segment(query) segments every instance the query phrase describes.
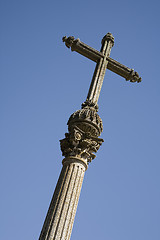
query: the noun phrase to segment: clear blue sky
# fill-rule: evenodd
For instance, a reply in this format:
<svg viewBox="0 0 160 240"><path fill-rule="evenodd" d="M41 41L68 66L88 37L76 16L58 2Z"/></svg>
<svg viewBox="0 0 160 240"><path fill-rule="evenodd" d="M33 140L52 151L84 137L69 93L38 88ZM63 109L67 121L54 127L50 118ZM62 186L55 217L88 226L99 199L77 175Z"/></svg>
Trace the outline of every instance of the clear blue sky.
<svg viewBox="0 0 160 240"><path fill-rule="evenodd" d="M96 159L90 164L85 176L71 239L82 240L160 240L160 101L160 75L159 70L160 40L160 16L159 12L160 4L158 0L148 1L141 0L129 1L86 0L76 1L43 1L39 0L17 1L1 0L0 17L1 32L0 43L1 52L0 123L1 131L0 170L1 198L0 211L0 240L29 240L38 239L61 168L62 159L59 142L67 131L67 122L69 117L74 111L79 109L86 97L94 69L95 63L66 48L61 40L64 35L79 37L82 41L99 50L101 46L101 39L107 32L111 32L115 38L115 44L111 52L111 57L136 70L144 81L139 84L133 84L107 70L99 101L99 114L103 120L104 130L102 136L105 141L99 150Z"/></svg>

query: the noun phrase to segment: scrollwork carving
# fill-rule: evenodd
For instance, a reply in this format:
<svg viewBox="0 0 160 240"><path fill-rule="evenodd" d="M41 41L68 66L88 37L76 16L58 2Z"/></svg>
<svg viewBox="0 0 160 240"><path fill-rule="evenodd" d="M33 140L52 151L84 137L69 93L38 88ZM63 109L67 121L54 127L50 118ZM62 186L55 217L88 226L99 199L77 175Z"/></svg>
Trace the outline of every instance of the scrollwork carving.
<svg viewBox="0 0 160 240"><path fill-rule="evenodd" d="M96 137L91 136L90 132L85 132L78 128L79 127L74 126L69 133L66 133L64 139L60 140L60 144L62 153L63 156L68 157L72 156L87 159L88 162L90 162L96 157L94 153L96 153L101 145L103 141L103 139Z"/></svg>

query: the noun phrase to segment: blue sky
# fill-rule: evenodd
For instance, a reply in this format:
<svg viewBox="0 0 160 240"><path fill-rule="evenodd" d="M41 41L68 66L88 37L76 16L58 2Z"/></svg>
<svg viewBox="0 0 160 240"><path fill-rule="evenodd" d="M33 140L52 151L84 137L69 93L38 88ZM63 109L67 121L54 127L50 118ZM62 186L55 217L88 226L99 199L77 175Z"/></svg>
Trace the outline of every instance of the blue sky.
<svg viewBox="0 0 160 240"><path fill-rule="evenodd" d="M34 1L17 1L1 0L0 17L1 32L0 43L1 52L0 123L1 131L0 170L1 197L0 212L0 238L4 240L19 240L38 239L45 217L62 165L62 159L59 142L67 131L67 122L70 115L75 111L80 109L81 103L85 100L95 66L93 62L78 54L67 49L61 39L66 35L72 35L89 45L99 50L101 46L101 39L107 32L111 32L115 38L115 44L111 52L111 57L125 65L136 70L142 78L142 83L137 84L128 82L114 73L107 71L105 77L99 101L99 114L103 120L104 130L101 136L105 141L99 150L96 159L90 164L85 176L71 239L114 240L160 240L160 145L159 141L160 119L159 105L160 101L159 61L160 17L159 13L160 5L159 1L137 1L107 1L102 0L96 1L87 0L75 1Z"/></svg>

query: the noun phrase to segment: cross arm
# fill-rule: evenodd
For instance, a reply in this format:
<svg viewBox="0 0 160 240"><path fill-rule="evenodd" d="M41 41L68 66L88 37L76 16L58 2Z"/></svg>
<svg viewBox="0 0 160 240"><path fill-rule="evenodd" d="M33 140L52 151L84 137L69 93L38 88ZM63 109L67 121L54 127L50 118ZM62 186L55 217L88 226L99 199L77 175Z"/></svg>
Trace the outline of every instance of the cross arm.
<svg viewBox="0 0 160 240"><path fill-rule="evenodd" d="M131 69L127 67L126 66L121 64L115 60L109 57L107 58L108 62L107 68L113 72L121 76L126 79L126 81L130 80L130 82L138 82L138 83L142 81L141 77L139 77L139 74L135 71L133 70L135 69Z"/></svg>
<svg viewBox="0 0 160 240"><path fill-rule="evenodd" d="M99 59L104 57L102 53L93 48L82 42L81 42L79 38L77 39L76 39L72 36L71 36L67 38L66 36L62 38L62 41L66 43L64 44L69 48L71 48L71 51L75 51L86 57L95 62L98 62Z"/></svg>
<svg viewBox="0 0 160 240"><path fill-rule="evenodd" d="M71 51L75 51L88 58L93 61L97 63L100 59L105 57L102 53L98 51L93 48L82 42L78 39L76 39L72 36L71 36L67 38L66 36L62 38L63 41L68 48L71 48ZM109 57L107 57L106 60L108 61L107 68L108 69L117 74L121 76L127 80L127 81L130 80L130 82L141 82L141 77L139 77L138 73L131 69L121 64L113 59Z"/></svg>

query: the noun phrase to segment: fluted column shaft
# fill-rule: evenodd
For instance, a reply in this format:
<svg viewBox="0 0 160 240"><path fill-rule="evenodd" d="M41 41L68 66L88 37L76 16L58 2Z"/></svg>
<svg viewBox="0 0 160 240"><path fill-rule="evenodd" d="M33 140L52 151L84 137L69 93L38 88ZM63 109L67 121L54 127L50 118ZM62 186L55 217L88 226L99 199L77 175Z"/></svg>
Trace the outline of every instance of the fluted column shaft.
<svg viewBox="0 0 160 240"><path fill-rule="evenodd" d="M63 160L63 167L61 171L60 176L57 183L55 191L53 195L47 215L40 235L39 240L69 240L72 230L74 220L77 208L79 198L83 180L85 171L87 168L87 162L83 159L75 157L68 157Z"/></svg>

